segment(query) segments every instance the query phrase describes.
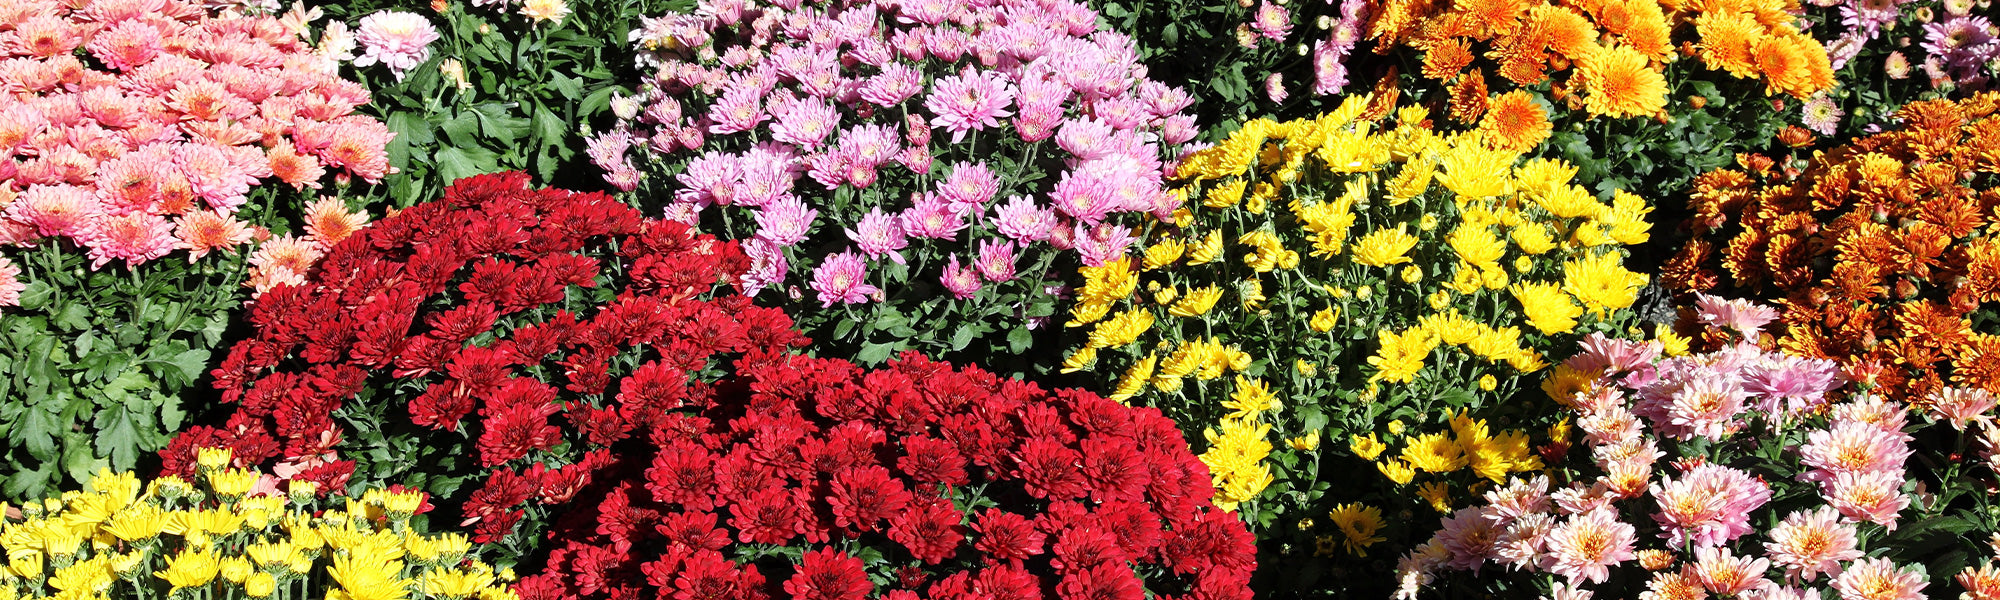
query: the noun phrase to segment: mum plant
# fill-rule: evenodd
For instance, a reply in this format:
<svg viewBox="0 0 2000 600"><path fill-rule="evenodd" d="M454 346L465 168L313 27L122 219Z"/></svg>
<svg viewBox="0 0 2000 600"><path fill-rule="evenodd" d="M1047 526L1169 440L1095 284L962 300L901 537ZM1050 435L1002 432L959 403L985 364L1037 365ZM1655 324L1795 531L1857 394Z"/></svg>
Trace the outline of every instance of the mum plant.
<svg viewBox="0 0 2000 600"><path fill-rule="evenodd" d="M882 370L865 370L852 363L758 350L746 355L708 403L674 415L649 433L649 444L626 454L576 504L554 531L547 566L516 586L525 600L671 595L728 598L1046 598L1249 598L1255 546L1241 522L1211 505L1208 470L1188 450L1173 422L1156 410L1132 408L1081 390L1050 390L971 367L957 368L907 352Z"/></svg>
<svg viewBox="0 0 2000 600"><path fill-rule="evenodd" d="M30 0L0 6L0 131L0 279L0 388L0 422L7 423L5 496L37 496L49 485L86 479L100 467L131 470L142 453L158 449L184 419L179 393L199 377L247 283L260 289L299 278L319 252L366 220L333 197L306 202L307 189L338 192L349 179L378 180L390 171L383 147L391 135L379 121L353 113L371 98L366 88L337 76L337 62L302 38L297 22L272 16L214 15L203 5L175 0L102 0L64 3Z"/></svg>
<svg viewBox="0 0 2000 600"><path fill-rule="evenodd" d="M1896 128L1815 154L1807 161L1750 154L1739 167L1704 174L1690 196L1691 219L1685 225L1694 236L1663 268L1662 282L1675 289L1770 299L1780 308L1779 323L1769 331L1775 345L1801 356L1836 360L1873 371L1884 395L1921 406L1929 394L1950 386L2000 391L2000 343L1977 320L1982 307L2000 295L2000 249L1986 235L1993 208L2000 205L2000 187L1994 186L1995 148L2000 148L2000 94L1986 93L1958 101L1917 101L1895 112Z"/></svg>
<svg viewBox="0 0 2000 600"><path fill-rule="evenodd" d="M1982 390L1947 389L1917 418L1906 404L1879 394L1864 374L1846 373L1835 362L1764 350L1754 343L1778 311L1752 303L1703 296L1696 317L1726 347L1710 353L1665 358L1657 345L1620 342L1590 344L1566 363L1592 377L1557 397L1584 436L1578 447L1556 451L1560 456L1587 449L1590 459L1565 461L1562 468L1529 477L1520 475L1485 493L1485 501L1452 513L1432 540L1404 557L1399 567L1400 597L1420 597L1423 589L1467 588L1524 594L1543 589L1556 596L1821 598L1830 590L1842 598L1899 599L1955 596L1953 583L1977 597L1990 597L1997 581L1982 543L1996 524L1973 463L1936 459L1967 448L1967 423L1987 419L1995 396ZM1485 567L1487 574L1475 581L1453 573Z"/></svg>
<svg viewBox="0 0 2000 600"><path fill-rule="evenodd" d="M99 471L85 490L25 502L6 518L8 564L0 570L0 596L11 598L62 598L83 595L102 598L206 597L357 600L370 598L517 600L506 581L512 574L485 564L463 534L427 532L422 514L432 510L424 493L394 488L322 495L308 482L295 482L282 494L267 473L231 467L232 458L226 450L203 450L201 474L189 480L169 475L145 482L128 472Z"/></svg>
<svg viewBox="0 0 2000 600"><path fill-rule="evenodd" d="M1923 98L1961 97L1993 88L1994 77L2000 74L2000 31L1991 20L1991 0L1955 0L1938 2L1818 0L1808 4L1807 17L1819 22L1821 31L1840 33L1828 46L1829 57L1842 85L1800 106L1801 124L1822 135L1847 137L1863 135L1907 101Z"/></svg>
<svg viewBox="0 0 2000 600"><path fill-rule="evenodd" d="M1147 79L1129 37L1097 28L1095 12L1077 2L911 3L714 0L700 3L694 14L651 17L633 37L657 70L638 97L623 101L620 126L592 140L593 156L615 186L666 202L665 215L739 241L753 261L745 289L784 305L821 309L794 311L806 333L876 364L898 350L1026 352L1054 308L1046 277L1077 264L1101 265L1126 251L1137 215L1167 216L1178 204L1161 186L1162 159L1170 147L1195 135L1186 93Z"/></svg>
<svg viewBox="0 0 2000 600"><path fill-rule="evenodd" d="M1080 271L1082 282L1067 323L1083 340L1066 356L1063 371L1089 373L1113 399L1157 406L1207 440L1196 440L1216 477L1218 505L1238 509L1258 531L1283 531L1306 509L1326 510L1325 503L1357 500L1319 469L1333 449L1318 442L1370 435L1389 420L1439 424L1462 410L1498 405L1521 389L1521 376L1547 368L1544 353L1594 331L1621 331L1646 276L1623 269L1621 245L1646 240L1645 202L1622 192L1606 203L1572 182L1574 168L1547 158L1521 162L1519 151L1493 147L1483 132L1444 135L1427 128L1424 108L1403 108L1390 120L1363 98L1354 98L1316 120L1252 122L1215 147L1195 152L1178 164L1176 193L1188 198L1189 208L1147 234L1144 254ZM1506 452L1499 471L1538 468L1524 449Z"/></svg>

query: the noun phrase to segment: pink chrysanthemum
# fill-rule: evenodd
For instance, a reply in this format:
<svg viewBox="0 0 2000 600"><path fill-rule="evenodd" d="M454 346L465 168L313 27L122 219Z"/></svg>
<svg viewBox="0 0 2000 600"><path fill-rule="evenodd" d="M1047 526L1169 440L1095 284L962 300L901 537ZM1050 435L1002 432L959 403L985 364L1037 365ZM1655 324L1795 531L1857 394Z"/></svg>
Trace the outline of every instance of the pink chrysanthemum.
<svg viewBox="0 0 2000 600"><path fill-rule="evenodd" d="M794 101L783 109L772 108L777 117L771 128L773 139L809 150L817 148L837 126L840 116L834 106L819 98L810 97Z"/></svg>
<svg viewBox="0 0 2000 600"><path fill-rule="evenodd" d="M1909 498L1899 491L1904 480L1900 472L1874 471L1841 473L1825 484L1824 494L1828 502L1843 515L1851 519L1875 523L1891 530L1895 530L1898 514L1909 505Z"/></svg>
<svg viewBox="0 0 2000 600"><path fill-rule="evenodd" d="M207 201L210 206L232 212L245 201L250 187L256 183L259 175L253 167L231 156L231 150L227 147L204 144L189 144L178 148L174 156L176 165L191 184L195 193ZM259 162L264 160L260 153Z"/></svg>
<svg viewBox="0 0 2000 600"><path fill-rule="evenodd" d="M952 239L968 225L960 214L954 210L949 202L934 194L924 194L921 198L915 201L912 207L901 213L900 221L905 233L913 237L933 239Z"/></svg>
<svg viewBox="0 0 2000 600"><path fill-rule="evenodd" d="M1840 474L1880 472L1901 473L1904 463L1911 453L1902 434L1886 432L1868 423L1836 420L1828 429L1810 432L1807 443L1800 448L1801 461L1815 470L1800 478L1809 481L1827 481Z"/></svg>
<svg viewBox="0 0 2000 600"><path fill-rule="evenodd" d="M978 258L975 264L980 276L986 281L998 283L1013 280L1016 275L1016 244L1009 241L982 240L979 244Z"/></svg>
<svg viewBox="0 0 2000 600"><path fill-rule="evenodd" d="M961 142L966 132L987 127L1000 127L999 119L1013 115L1008 109L1016 92L1005 75L995 71L974 70L969 67L958 75L941 78L935 81L931 93L925 98L925 105L935 116L930 123L953 131L953 143Z"/></svg>
<svg viewBox="0 0 2000 600"><path fill-rule="evenodd" d="M1542 564L1549 572L1565 576L1573 584L1585 582L1601 583L1608 577L1610 565L1635 558L1636 529L1631 525L1617 520L1613 511L1608 509L1599 509L1573 517L1550 531L1544 544L1548 552Z"/></svg>
<svg viewBox="0 0 2000 600"><path fill-rule="evenodd" d="M67 185L35 185L20 194L7 210L14 219L33 225L39 234L46 236L78 236L88 229L91 223L101 212L98 202L90 192L84 189Z"/></svg>
<svg viewBox="0 0 2000 600"><path fill-rule="evenodd" d="M0 306L19 306L19 294L25 290L25 286L19 279L21 269L5 256L0 256Z"/></svg>
<svg viewBox="0 0 2000 600"><path fill-rule="evenodd" d="M1704 294L1698 294L1696 306L1698 319L1703 323L1732 330L1741 335L1748 341L1754 341L1763 326L1775 320L1778 315L1775 309L1746 300L1721 298Z"/></svg>
<svg viewBox="0 0 2000 600"><path fill-rule="evenodd" d="M819 213L794 196L788 194L766 204L759 209L756 216L758 230L755 236L782 247L793 246L804 240Z"/></svg>
<svg viewBox="0 0 2000 600"><path fill-rule="evenodd" d="M1799 511L1790 514L1769 532L1770 540L1765 543L1766 554L1794 580L1814 581L1820 574L1837 575L1842 571L1840 563L1860 558L1862 554L1857 548L1857 534L1853 525L1843 523L1838 512L1830 507L1823 506L1811 512Z"/></svg>
<svg viewBox="0 0 2000 600"><path fill-rule="evenodd" d="M1930 401L1932 413L1937 420L1947 422L1962 433L1971 422L1991 420L1987 413L1996 407L1996 396L1990 392L1976 388L1965 388L1951 387L1931 394Z"/></svg>
<svg viewBox="0 0 2000 600"><path fill-rule="evenodd" d="M343 240L357 232L369 222L369 215L364 211L349 212L345 202L338 198L327 196L309 203L305 208L305 229L308 234L306 238L323 252L328 251Z"/></svg>
<svg viewBox="0 0 2000 600"><path fill-rule="evenodd" d="M1434 539L1440 540L1449 555L1446 565L1456 569L1477 569L1485 562L1495 556L1495 545L1501 532L1500 528L1491 520L1484 516L1480 507L1466 507L1441 521L1441 530Z"/></svg>
<svg viewBox="0 0 2000 600"><path fill-rule="evenodd" d="M900 223L900 217L882 212L879 207L875 207L862 217L853 228L845 230L847 237L863 252L873 259L879 259L886 255L896 264L905 264L905 259L899 251L907 246L907 237Z"/></svg>
<svg viewBox="0 0 2000 600"><path fill-rule="evenodd" d="M410 71L429 58L428 45L440 38L439 33L422 15L400 11L381 11L361 18L356 36L364 52L353 61L354 65L364 67L379 62L388 67L399 81Z"/></svg>
<svg viewBox="0 0 2000 600"><path fill-rule="evenodd" d="M1688 470L1678 479L1663 475L1651 490L1662 511L1653 517L1666 532L1669 545L1678 546L1690 538L1697 546L1717 546L1750 532L1749 513L1769 501L1772 495L1766 484L1739 470L1710 463L1705 463Z"/></svg>
<svg viewBox="0 0 2000 600"><path fill-rule="evenodd" d="M956 163L938 191L940 195L962 213L970 213L983 211L984 204L991 200L1000 187L999 177L984 163Z"/></svg>
<svg viewBox="0 0 2000 600"><path fill-rule="evenodd" d="M740 279L747 294L754 294L758 291L781 283L785 278L789 269L789 263L784 249L764 240L753 238L741 242L741 248L752 263Z"/></svg>
<svg viewBox="0 0 2000 600"><path fill-rule="evenodd" d="M1005 203L995 209L995 226L1000 233L1017 242L1025 244L1032 242L1047 240L1059 222L1053 210L1038 206L1026 196L1013 196Z"/></svg>
<svg viewBox="0 0 2000 600"><path fill-rule="evenodd" d="M867 302L870 295L880 292L879 288L866 283L867 268L862 258L850 250L824 257L815 271L810 287L818 293L824 309L836 303L850 304Z"/></svg>
<svg viewBox="0 0 2000 600"><path fill-rule="evenodd" d="M941 277L942 286L955 298L964 299L975 297L983 286L982 282L975 267L961 265L958 257L954 255L949 258Z"/></svg>
<svg viewBox="0 0 2000 600"><path fill-rule="evenodd" d="M128 266L135 266L160 257L173 250L176 244L172 225L161 216L140 212L121 215L102 216L94 220L89 230L80 237L80 241L89 248L88 255L92 260L92 269L97 269L114 260L124 260Z"/></svg>
<svg viewBox="0 0 2000 600"><path fill-rule="evenodd" d="M1840 595L1841 600L1919 600L1924 597L1922 592L1926 585L1924 575L1913 568L1899 567L1889 559L1877 557L1859 560L1849 566L1833 583L1833 587Z"/></svg>

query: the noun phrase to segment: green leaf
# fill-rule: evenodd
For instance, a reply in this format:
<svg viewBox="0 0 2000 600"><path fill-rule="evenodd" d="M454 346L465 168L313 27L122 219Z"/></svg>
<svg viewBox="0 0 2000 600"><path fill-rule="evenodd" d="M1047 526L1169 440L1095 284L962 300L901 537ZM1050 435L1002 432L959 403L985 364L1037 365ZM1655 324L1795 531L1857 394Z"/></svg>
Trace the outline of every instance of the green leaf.
<svg viewBox="0 0 2000 600"><path fill-rule="evenodd" d="M72 431L64 436L62 459L62 467L72 480L81 482L89 480L93 473L101 467L109 467L109 461L95 456L89 435L81 431Z"/></svg>
<svg viewBox="0 0 2000 600"><path fill-rule="evenodd" d="M474 111L466 111L458 114L451 119L440 124L439 128L444 131L452 147L440 149L438 153L440 166L444 164L444 155L447 151L457 148L474 147L478 146L477 134L480 124L478 113Z"/></svg>
<svg viewBox="0 0 2000 600"><path fill-rule="evenodd" d="M884 362L896 351L895 344L864 343L862 349L855 354L855 360L864 365L878 365Z"/></svg>
<svg viewBox="0 0 2000 600"><path fill-rule="evenodd" d="M88 305L81 303L69 303L62 308L56 319L56 324L67 331L76 331L90 328L90 311Z"/></svg>
<svg viewBox="0 0 2000 600"><path fill-rule="evenodd" d="M464 177L498 171L498 155L490 150L474 146L473 147L447 147L439 148L437 155L440 176L448 183Z"/></svg>
<svg viewBox="0 0 2000 600"><path fill-rule="evenodd" d="M607 86L593 92L579 102L577 110L579 118L588 118L608 108L611 95L619 90L619 88Z"/></svg>
<svg viewBox="0 0 2000 600"><path fill-rule="evenodd" d="M558 91L565 99L576 100L582 96L583 79L571 78L558 71L552 74L553 79L548 85Z"/></svg>
<svg viewBox="0 0 2000 600"><path fill-rule="evenodd" d="M1015 354L1021 354L1029 348L1033 340L1032 332L1025 326L1017 327L1010 331L1007 337L1010 351Z"/></svg>
<svg viewBox="0 0 2000 600"><path fill-rule="evenodd" d="M36 310L42 308L50 299L56 288L41 280L28 282L25 288L19 295L19 307L26 310Z"/></svg>
<svg viewBox="0 0 2000 600"><path fill-rule="evenodd" d="M955 331L951 341L951 349L954 351L962 350L969 345L981 332L981 327L975 323L970 323L960 327Z"/></svg>
<svg viewBox="0 0 2000 600"><path fill-rule="evenodd" d="M3 491L11 498L28 498L41 496L49 480L53 478L55 463L44 461L39 464L38 468L32 470L24 468L18 469L12 474L8 476Z"/></svg>
<svg viewBox="0 0 2000 600"><path fill-rule="evenodd" d="M109 457L111 469L120 471L130 469L135 465L141 449L140 433L132 415L125 405L120 405L99 413L93 423L97 431L95 435L95 455Z"/></svg>
<svg viewBox="0 0 2000 600"><path fill-rule="evenodd" d="M61 402L66 401L67 392L58 392L24 411L19 426L9 432L10 441L27 448L30 455L40 461L51 462L57 458L58 445L56 436L65 428L58 411Z"/></svg>
<svg viewBox="0 0 2000 600"><path fill-rule="evenodd" d="M174 356L169 362L179 369L180 373L185 377L187 382L193 382L201 377L211 355L209 350L203 349L190 349Z"/></svg>
<svg viewBox="0 0 2000 600"><path fill-rule="evenodd" d="M478 117L480 129L486 137L504 142L512 142L526 136L530 130L530 120L511 114L509 106L496 103L487 103L474 106L472 113Z"/></svg>

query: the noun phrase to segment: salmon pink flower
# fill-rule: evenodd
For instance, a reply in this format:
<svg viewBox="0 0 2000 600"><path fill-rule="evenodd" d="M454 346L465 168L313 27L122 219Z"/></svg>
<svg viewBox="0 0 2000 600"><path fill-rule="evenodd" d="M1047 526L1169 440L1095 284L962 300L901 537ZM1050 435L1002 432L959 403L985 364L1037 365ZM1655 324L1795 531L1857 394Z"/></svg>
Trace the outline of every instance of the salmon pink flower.
<svg viewBox="0 0 2000 600"><path fill-rule="evenodd" d="M1634 547L1636 540L1635 528L1630 524L1619 521L1612 510L1600 508L1571 518L1549 532L1544 543L1547 553L1542 566L1553 573L1567 577L1572 585L1587 581L1599 584L1608 577L1608 566L1635 558Z"/></svg>
<svg viewBox="0 0 2000 600"><path fill-rule="evenodd" d="M1770 540L1765 543L1766 552L1775 564L1785 569L1788 576L1795 580L1814 581L1820 574L1837 575L1842 571L1841 563L1861 558L1862 553L1857 547L1857 533L1853 525L1842 522L1840 514L1830 507L1823 506L1811 512L1799 511L1792 513L1769 532Z"/></svg>

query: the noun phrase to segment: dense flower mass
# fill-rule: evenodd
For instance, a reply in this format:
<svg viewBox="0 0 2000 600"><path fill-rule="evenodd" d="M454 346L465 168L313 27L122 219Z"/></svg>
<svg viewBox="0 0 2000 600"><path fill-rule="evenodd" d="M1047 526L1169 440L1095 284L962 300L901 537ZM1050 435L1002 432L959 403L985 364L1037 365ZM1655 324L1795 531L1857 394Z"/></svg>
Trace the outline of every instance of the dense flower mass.
<svg viewBox="0 0 2000 600"><path fill-rule="evenodd" d="M94 0L86 3L27 0L0 7L0 85L10 92L0 95L0 247L68 238L87 250L95 268L118 260L134 266L184 248L194 257L250 242L256 227L234 218L253 187L274 178L295 188L319 188L328 174L378 181L390 171L384 147L392 135L380 121L353 113L371 100L369 90L337 76L338 61L303 41L301 31L270 15L211 18L201 4L175 0Z"/></svg>
<svg viewBox="0 0 2000 600"><path fill-rule="evenodd" d="M187 480L170 474L145 483L132 474L100 470L85 490L25 503L5 519L7 564L0 568L0 594L12 598L95 597L99 598L224 597L354 600L375 598L519 600L507 583L513 574L485 563L465 535L454 533L428 533L411 517L431 510L426 493L398 488L376 489L351 496L339 493L323 498L310 482L294 481L282 493L270 475L236 466L228 450L203 449L199 475Z"/></svg>
<svg viewBox="0 0 2000 600"><path fill-rule="evenodd" d="M1670 98L1665 65L1681 57L1698 58L1702 67L1734 77L1763 81L1768 94L1804 98L1833 86L1833 71L1824 46L1802 30L1783 4L1734 0L1684 3L1653 0L1602 0L1538 2L1495 1L1436 3L1411 0L1385 0L1374 8L1366 33L1380 54L1404 48L1422 53L1420 76L1445 83L1451 88L1452 117L1470 123L1487 107L1488 73L1515 86L1552 85L1553 99L1594 116L1645 117L1661 115Z"/></svg>
<svg viewBox="0 0 2000 600"><path fill-rule="evenodd" d="M196 447L229 447L243 465L268 465L284 479L316 482L325 490L339 490L354 477L400 481L414 472L436 477L472 478L481 488L462 501L478 542L498 541L514 531L529 507L562 504L612 460L606 448L683 405L700 404L710 391L699 379L710 357L754 348L780 349L801 340L780 311L749 306L741 295L703 301L716 286L732 283L747 261L734 244L695 235L676 222L648 220L604 195L528 189L526 175L513 173L463 179L447 190L446 198L401 211L334 246L310 279L263 295L250 316L258 335L235 345L214 375L215 385L238 408L222 427L195 427L176 438L162 454L168 473L191 473ZM435 458L416 462L357 451L353 422L395 426Z"/></svg>
<svg viewBox="0 0 2000 600"><path fill-rule="evenodd" d="M591 141L592 156L614 186L633 191L645 175L673 177L673 201L665 210L669 218L720 229L743 242L754 261L747 285L828 306L1012 297L1046 306L1042 280L1054 260L1100 265L1122 256L1132 242L1133 215L1169 216L1179 202L1162 188L1163 156L1195 134L1188 94L1147 78L1130 37L1098 29L1096 12L1076 1L930 2L702 1L693 14L650 18L631 35L657 73L638 97L623 99L625 121ZM963 318L1018 322L1028 311L1001 304Z"/></svg>
<svg viewBox="0 0 2000 600"><path fill-rule="evenodd" d="M1987 93L1962 100L1913 103L1895 114L1899 127L1817 155L1801 173L1763 156L1745 155L1739 168L1718 170L1700 177L1691 199L1689 228L1696 236L1663 268L1663 283L1678 289L1765 297L1778 305L1777 323L1770 331L1777 345L1797 355L1859 365L1891 398L1923 405L1928 397L1950 385L2000 391L2000 339L1974 328L1972 317L1984 305L2000 298L2000 247L1985 233L2000 196L1989 174L1999 168L2000 94Z"/></svg>
<svg viewBox="0 0 2000 600"><path fill-rule="evenodd" d="M1218 423L1204 456L1217 476L1218 504L1226 507L1259 497L1276 480L1298 476L1295 486L1311 485L1310 473L1272 475L1270 435L1346 437L1376 431L1379 415L1410 416L1416 405L1447 394L1463 399L1440 410L1463 408L1479 393L1506 399L1519 375L1545 368L1544 351L1621 320L1648 278L1623 268L1621 246L1648 238L1645 201L1621 192L1605 203L1572 180L1575 168L1556 160L1521 161L1519 151L1493 147L1483 132L1443 135L1428 128L1424 109L1404 108L1390 121L1385 107L1354 97L1319 119L1287 122L1253 121L1218 145L1193 153L1180 163L1176 173L1189 204L1168 227L1155 227L1141 256L1085 269L1068 325L1085 333L1063 369L1098 373L1112 398L1160 405L1187 422ZM1482 476L1506 474L1509 460L1482 469ZM1520 469L1539 468L1523 456Z"/></svg>
<svg viewBox="0 0 2000 600"><path fill-rule="evenodd" d="M1515 477L1442 522L1442 531L1400 560L1400 597L1412 598L1454 570L1477 570L1488 563L1560 576L1569 586L1624 597L1691 597L1759 594L1763 597L1820 597L1819 585L1839 590L1843 598L1917 599L1926 583L1922 573L1883 558L1862 558L1878 550L1884 532L1894 531L1913 501L1904 484L1912 440L1906 406L1870 391L1836 392L1848 383L1833 362L1760 350L1753 342L1773 311L1746 302L1704 298L1698 315L1713 337L1730 342L1715 353L1666 357L1660 344L1591 339L1563 367L1586 377L1582 385L1550 389L1582 432L1591 462L1531 477Z"/></svg>
<svg viewBox="0 0 2000 600"><path fill-rule="evenodd" d="M762 598L780 587L791 598L935 597L1060 598L1141 598L1141 589L1166 597L1248 599L1255 552L1242 523L1211 505L1208 470L1190 454L1176 426L1157 410L1130 408L1092 394L1045 388L906 354L883 370L865 371L845 361L757 351L736 362L737 375L696 411L675 414L651 431L645 451L624 454L607 473L618 473L582 494L556 531L547 569L516 586L525 600L644 597L704 593L707 597ZM731 560L768 545L785 546L789 559Z"/></svg>

